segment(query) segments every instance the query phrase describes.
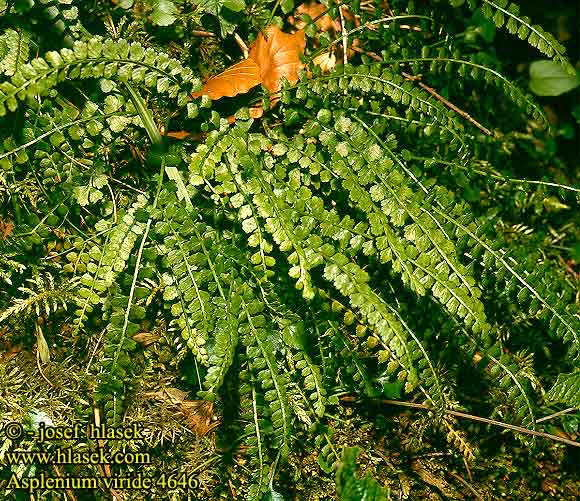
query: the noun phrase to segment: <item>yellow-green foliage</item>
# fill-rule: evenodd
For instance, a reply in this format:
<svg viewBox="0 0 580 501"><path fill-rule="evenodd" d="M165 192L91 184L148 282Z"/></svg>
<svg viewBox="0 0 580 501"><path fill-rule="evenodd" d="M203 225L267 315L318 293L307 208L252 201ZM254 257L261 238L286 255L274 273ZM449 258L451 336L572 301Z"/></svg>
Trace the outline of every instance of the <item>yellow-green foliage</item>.
<svg viewBox="0 0 580 501"><path fill-rule="evenodd" d="M334 447L328 411L347 393L370 399L401 398L434 408L437 424L446 411L470 407L468 382L479 385L481 407L513 424L541 430L535 420L552 405L579 406L580 323L573 285L567 280L539 234L518 241L505 231L513 218L526 218L520 204L501 201L512 169L506 129L529 123L538 130L545 118L533 99L445 31L445 19L460 15L453 8L434 1L431 7L395 7L417 31L401 30L402 21L375 7L348 7L363 20L361 27L347 26L375 57L357 56L326 74L312 64L295 85L284 84L279 103L258 120L249 119L246 96L224 103L189 97L201 82L191 67L159 50L159 41L135 32L93 36L78 24L80 3L59 1L48 14L63 37L60 50L54 38L9 26L0 37L0 97L2 182L15 190L0 192L3 211L12 203L14 231L0 242L0 262L8 265L0 276L11 292L0 294L0 321L17 327L40 315L70 329L83 340L101 338L99 353L90 368L95 401L106 422L119 424L136 390L142 368L134 336L155 324L166 326L181 359L184 381L199 398L236 408L225 424L245 447L254 481L247 498L275 497L276 471L299 447L296 436L309 433L321 468L328 473L336 469L338 492L344 499L384 499L389 494L373 480L354 476L356 451ZM568 68L562 45L506 1L470 0L458 9L474 9ZM478 127L441 97L408 77L409 73L428 75L437 83L452 78L449 99L459 98L475 118L480 111L488 128ZM187 2L142 3L156 29L187 21ZM246 24L243 2L218 2L216 9L203 11L220 25L223 36ZM517 189L535 193L545 222L552 216L543 202L549 195L577 208L573 186L550 192L549 182L517 182ZM448 445L472 460L473 453L464 435L447 424ZM547 355L559 358L558 370L537 374L530 354ZM165 130L187 129L190 138L177 142L158 136L161 123ZM491 91L504 114L491 115L479 95ZM35 5L29 14L45 20L49 6ZM132 12L128 2L112 9L118 17ZM497 169L495 177L481 177L490 164ZM307 60L317 50L310 39ZM15 20L24 8L12 6ZM16 36L26 44L15 49ZM282 1L285 14L293 7Z"/></svg>

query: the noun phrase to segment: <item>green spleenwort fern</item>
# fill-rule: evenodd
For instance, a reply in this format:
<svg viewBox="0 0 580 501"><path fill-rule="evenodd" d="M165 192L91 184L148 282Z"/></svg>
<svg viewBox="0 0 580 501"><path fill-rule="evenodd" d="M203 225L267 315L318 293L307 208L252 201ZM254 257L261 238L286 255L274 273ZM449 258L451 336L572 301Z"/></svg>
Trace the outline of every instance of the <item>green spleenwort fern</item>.
<svg viewBox="0 0 580 501"><path fill-rule="evenodd" d="M63 42L68 45L72 44L75 40L89 34L80 23L79 16L79 8L70 0L40 0L38 6L41 10L42 14L50 21L54 29L63 36Z"/></svg>
<svg viewBox="0 0 580 501"><path fill-rule="evenodd" d="M430 51L428 48L423 50L421 58L400 59L390 60L388 62L394 64L403 64L407 63L420 68L422 64L429 64L428 68L430 73L436 73L450 70L455 67L458 75L463 78L470 77L473 79L480 80L496 87L509 96L514 103L528 114L541 122L543 126L549 126L544 112L533 99L530 95L524 92L500 73L492 68L487 67L475 61L457 59L448 56L444 53L440 54L436 57L427 57Z"/></svg>
<svg viewBox="0 0 580 501"><path fill-rule="evenodd" d="M575 372L559 375L555 385L553 386L548 395L549 399L554 402L561 402L567 405L576 407L580 406L580 371L576 370Z"/></svg>
<svg viewBox="0 0 580 501"><path fill-rule="evenodd" d="M450 444L470 459L472 452L461 431L443 419L444 411L460 406L446 346L469 362L475 351L480 354L482 373L494 396L493 409L532 429L539 409L552 402L578 407L578 373L560 374L544 398L529 368L527 353L511 354L501 340L505 319L520 315L566 347L568 360L576 364L580 351L580 321L571 288L550 265L540 266L538 256L508 243L494 223L495 214L479 213L448 186L422 172L437 162L471 170L483 148L494 148L499 134L482 143L463 120L439 100L401 75L401 66L429 64L434 75L455 65L462 77L494 83L534 118L543 118L534 102L496 71L446 49L434 58L421 48L395 56L389 48L382 64L348 65L324 76L318 69L282 91L277 120L250 121L247 109L238 110L233 126L206 98L190 102L189 94L200 86L194 72L166 54L140 44L100 37L88 38L81 28L66 31L75 40L70 47L30 60L24 49L13 47L17 31L6 31L0 40L0 53L5 80L0 83L0 116L25 110L23 134L5 134L0 157L4 171L39 168L43 196L53 203L61 187L75 206L92 215L93 228L78 230L73 209L61 202L7 242L29 249L40 242L25 239L62 224L79 237L67 251L62 271L71 281L37 281L0 314L0 322L34 312L49 315L72 303L75 332L88 336L96 318L104 322L102 355L94 364L95 400L104 407L106 421L120 423L139 366L130 356L137 346L132 338L151 315L167 322L178 349L192 352L194 385L200 399L219 400L228 381L236 384L242 430L237 445L246 445L254 476L247 497L255 500L272 491L276 465L285 462L293 451L295 432L299 427L313 435L319 464L325 472L336 471L337 490L343 499L386 499L389 493L369 478L358 479L353 471L357 452L346 448L340 460L328 411L338 403L337 390L378 398L389 384L434 409ZM149 195L115 197L109 158L122 158L124 146L144 143L143 129L156 150L161 169L151 186L141 186ZM504 0L468 3L558 62L567 65L562 46ZM167 150L150 109L153 101L175 111L201 131L202 140ZM158 283L160 308L152 309L145 279ZM58 95L63 82L79 93L81 105ZM87 98L79 80L99 79ZM75 20L77 14L67 8L50 16ZM377 21L377 35L391 41L392 33Z"/></svg>
<svg viewBox="0 0 580 501"><path fill-rule="evenodd" d="M104 78L113 77L121 82L132 82L155 88L158 93L166 93L171 97L176 97L180 106L187 102L187 98L199 81L193 77L192 70L184 67L177 61L164 54L151 49L146 49L139 43L129 43L123 40L116 41L95 37L87 41L75 41L72 48L48 52L44 58L36 58L22 66L17 70L10 80L0 83L0 116L6 115L6 109L16 111L19 100L32 100L37 96L47 95L49 90L65 79Z"/></svg>
<svg viewBox="0 0 580 501"><path fill-rule="evenodd" d="M115 423L119 423L123 408L123 397L125 393L125 382L132 364L128 353L137 346L131 337L139 332L139 326L135 322L144 319L146 309L140 304L133 304L132 299L135 289L133 285L129 294L125 294L117 284L118 275L126 270L130 257L139 238L145 239L144 234L148 227L136 217L136 212L143 209L147 201L143 198L134 203L127 213L120 215L120 221L110 229L107 221L101 221L96 225L106 235L102 244L92 245L83 252L69 255L69 261L84 263L83 268L87 270L81 276L76 298L77 306L74 323L77 330L84 330L88 316L96 309L108 317L109 322L104 331L105 352L98 362L96 400L104 405L106 418ZM140 247L139 257L144 251Z"/></svg>
<svg viewBox="0 0 580 501"><path fill-rule="evenodd" d="M356 460L359 453L359 449L355 447L350 448L344 448L341 460L337 468L336 477L337 492L342 501L354 501L358 500L379 501L391 499L389 490L381 486L368 474L361 479L358 478Z"/></svg>
<svg viewBox="0 0 580 501"><path fill-rule="evenodd" d="M77 325L82 326L88 314L92 312L94 307L102 302L102 293L107 292L114 284L119 273L125 270L127 263L139 236L143 231L143 224L135 219L135 211L144 206L144 200L139 200L121 218L118 224L108 231L104 243L100 245L93 245L79 257L76 253L67 257L74 262L77 258L85 262L86 273L81 276L80 280L81 286L78 292L79 300L79 308L75 313ZM102 221L96 225L97 231L108 229L108 221Z"/></svg>
<svg viewBox="0 0 580 501"><path fill-rule="evenodd" d="M483 14L487 17L493 20L496 26L500 28L505 27L510 34L517 34L520 39L525 40L532 46L564 67L571 75L575 75L576 71L565 56L565 49L562 44L558 42L552 34L548 33L540 26L532 24L530 18L526 16L520 16L520 7L516 4L507 0L483 0L481 8Z"/></svg>
<svg viewBox="0 0 580 501"><path fill-rule="evenodd" d="M30 39L30 35L23 30L17 31L13 29L7 29L0 37L0 72L6 75L14 75L18 70L20 65L24 64L28 60Z"/></svg>

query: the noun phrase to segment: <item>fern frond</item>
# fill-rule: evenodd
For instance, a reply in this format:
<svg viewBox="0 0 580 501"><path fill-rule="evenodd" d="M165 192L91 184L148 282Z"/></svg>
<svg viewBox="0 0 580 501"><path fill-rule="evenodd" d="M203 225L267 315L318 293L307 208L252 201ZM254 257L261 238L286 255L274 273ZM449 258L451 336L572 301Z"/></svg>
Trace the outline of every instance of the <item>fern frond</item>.
<svg viewBox="0 0 580 501"><path fill-rule="evenodd" d="M557 403L562 403L571 407L580 407L580 370L576 370L572 372L564 374L559 374L556 382L546 395L546 399L550 402Z"/></svg>
<svg viewBox="0 0 580 501"><path fill-rule="evenodd" d="M132 282L128 294L115 294L111 299L112 312L109 323L106 329L104 356L99 362L100 372L98 378L98 387L97 391L98 399L107 401L105 408L106 415L110 422L117 424L120 420L126 382L132 365L129 352L136 348L136 342L131 338L141 330L136 322L144 320L147 308L134 302L137 279L141 270L141 260L152 222L152 218L147 218L147 222L131 226L131 232L137 236L141 236L141 242L137 253ZM120 273L125 264L122 259L115 262L115 266ZM141 218L148 215L147 211L143 211Z"/></svg>
<svg viewBox="0 0 580 501"><path fill-rule="evenodd" d="M520 15L518 5L508 0L482 0L483 4L481 8L483 15L491 19L498 28L505 28L512 34L517 34L520 39L524 40L554 61L561 64L571 76L577 74L565 55L565 48L556 40L554 36L547 32L541 27L532 23L529 17Z"/></svg>
<svg viewBox="0 0 580 501"><path fill-rule="evenodd" d="M117 291L111 298L112 311L103 339L104 348L103 355L99 360L97 368L97 385L95 396L96 402L104 404L104 416L110 424L116 425L120 423L124 410L123 405L128 384L134 365L129 353L136 348L136 343L131 337L139 332L139 325L133 322L144 319L145 309L138 305L129 306L129 297Z"/></svg>
<svg viewBox="0 0 580 501"><path fill-rule="evenodd" d="M40 7L44 16L49 20L56 31L63 35L64 39L64 43L68 46L72 45L74 41L84 36L87 32L80 22L78 8L72 0L40 0Z"/></svg>
<svg viewBox="0 0 580 501"><path fill-rule="evenodd" d="M351 342L339 328L336 322L328 321L329 328L323 333L323 337L331 337L334 350L344 362L344 367L338 369L336 374L337 380L347 387L354 383L355 389L370 397L376 397L379 393L378 385L374 383L367 367L364 363Z"/></svg>
<svg viewBox="0 0 580 501"><path fill-rule="evenodd" d="M443 68L447 68L451 64L457 68L457 74L463 78L483 79L486 83L494 86L503 92L519 107L525 110L527 114L539 121L544 127L548 127L548 121L544 111L535 101L532 96L526 93L498 71L475 61L457 59L450 57L422 57L403 60L396 60L391 62L416 64L417 63L429 63L429 71L437 73Z"/></svg>
<svg viewBox="0 0 580 501"><path fill-rule="evenodd" d="M26 280L30 285L18 287L18 289L25 297L12 299L12 305L0 313L0 323L4 322L14 317L33 314L37 316L46 315L47 317L62 309L66 310L70 303L74 303L76 295L75 287L78 281L62 282L58 283L50 273L46 273Z"/></svg>
<svg viewBox="0 0 580 501"><path fill-rule="evenodd" d="M535 416L536 410L530 398L531 390L528 380L522 376L521 369L512 357L507 353L503 353L499 344L486 347L483 353L490 360L488 368L489 375L494 378L497 383L498 390L506 393L505 400L506 404L513 409L513 413L516 420L521 422L526 426L535 427Z"/></svg>
<svg viewBox="0 0 580 501"><path fill-rule="evenodd" d="M314 442L316 450L318 451L317 458L317 462L321 469L326 473L331 473L336 470L336 468L339 463L340 457L332 440L333 430L326 426L319 426L315 430L315 438Z"/></svg>
<svg viewBox="0 0 580 501"><path fill-rule="evenodd" d="M457 420L450 416L446 415L443 419L443 424L446 430L446 437L448 442L459 450L465 459L470 462L474 462L476 452L472 445L467 440L464 432L456 427L457 425Z"/></svg>
<svg viewBox="0 0 580 501"><path fill-rule="evenodd" d="M484 267L491 267L502 268L502 279L507 273L513 288L521 287L521 297L520 302L529 298L531 301L530 306L536 312L543 310L540 314L548 318L553 329L564 341L571 343L571 355L575 358L580 357L580 319L569 309L566 301L558 302L557 293L548 293L550 286L545 281L543 270L537 268L527 279L523 277L523 272L518 271L518 263L505 256L499 251L492 248L491 244L487 242L468 227L460 222L452 215L452 211L447 212L434 206L433 211L444 220L450 222L485 250L483 261ZM564 310L561 304L565 305ZM474 226L472 222L469 226Z"/></svg>
<svg viewBox="0 0 580 501"><path fill-rule="evenodd" d="M357 472L356 459L359 453L359 449L355 447L348 447L343 449L342 456L336 472L336 479L337 493L341 501L356 501L364 499L370 501L384 501L391 498L389 489L380 486L377 481L368 475L361 479L357 478Z"/></svg>
<svg viewBox="0 0 580 501"><path fill-rule="evenodd" d="M177 61L164 54L145 48L139 43L129 43L124 40L113 41L95 37L88 41L75 41L72 49L48 52L44 58L36 58L20 67L10 80L0 83L0 116L4 116L8 110L15 111L18 106L18 102L45 95L60 82L66 79L105 78L131 82L155 88L158 93L167 93L170 98L177 98L180 107L185 104L193 88L199 86L199 80L194 79L192 70L184 67Z"/></svg>
<svg viewBox="0 0 580 501"><path fill-rule="evenodd" d="M136 218L136 213L146 205L146 199L137 200L122 218L120 222L110 228L111 222L107 220L101 220L97 225L98 230L110 229L107 235L103 246L94 245L85 253L70 253L68 257L71 262L80 263L87 263L82 267L87 270L80 278L81 287L78 292L78 307L75 313L75 321L77 328L81 328L88 318L88 314L92 312L94 307L105 302L109 290L113 285L119 273L124 271L138 237L143 234L146 225Z"/></svg>
<svg viewBox="0 0 580 501"><path fill-rule="evenodd" d="M381 65L377 64L368 66L346 66L344 72L302 80L289 89L296 88L296 97L300 100L306 100L309 96L329 98L329 94L334 94L335 100L339 89L349 89L351 93L360 94L366 96L377 95L384 101L384 96L388 96L393 104L400 105L424 124L439 127L446 134L441 133L441 139L448 136L452 138L448 143L449 147L457 151L463 151L466 147L463 137L464 126L449 109L425 91L416 87L400 75ZM287 103L291 102L290 90L282 91L281 101Z"/></svg>
<svg viewBox="0 0 580 501"><path fill-rule="evenodd" d="M14 75L20 69L21 65L25 64L29 57L30 34L22 29L17 31L13 29L7 29L0 36L0 73L10 76Z"/></svg>
<svg viewBox="0 0 580 501"><path fill-rule="evenodd" d="M258 459L256 468L254 474L253 482L250 486L245 497L249 501L259 501L267 490L268 468L266 461L266 453L264 440L263 419L261 419L259 413L260 407L257 402L258 396L253 379L248 373L250 380L240 387L240 392L243 399L242 405L249 407L243 415L249 422L245 429L245 433L251 437L245 442L251 446L255 445L256 454ZM244 379L244 373L239 376Z"/></svg>
<svg viewBox="0 0 580 501"><path fill-rule="evenodd" d="M258 314L263 310L263 305L255 299L248 301L251 297L245 299L241 294L241 313L245 318L241 322L240 330L246 338L247 353L250 369L254 371L264 394L265 401L268 405L272 420L274 442L279 451L281 458L287 458L290 450L289 446L290 434L290 412L286 390L288 383L284 374L279 371L275 356L276 351L272 342L264 321L264 317Z"/></svg>

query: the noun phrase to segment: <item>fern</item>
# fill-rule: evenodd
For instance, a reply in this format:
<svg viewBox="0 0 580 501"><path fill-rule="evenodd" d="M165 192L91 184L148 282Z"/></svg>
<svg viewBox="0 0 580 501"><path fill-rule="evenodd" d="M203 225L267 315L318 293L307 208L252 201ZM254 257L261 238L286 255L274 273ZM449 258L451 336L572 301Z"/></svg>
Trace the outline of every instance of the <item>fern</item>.
<svg viewBox="0 0 580 501"><path fill-rule="evenodd" d="M73 253L69 254L68 259L73 263L73 268L84 262L82 269L87 271L80 277L81 288L78 293L79 301L79 306L75 314L77 324L80 328L87 319L87 315L93 311L94 307L104 302L103 293L107 293L114 284L119 273L124 271L137 239L144 232L144 224L135 218L135 212L145 206L145 200L136 201L130 210L123 216L121 221L111 229L108 233L103 247L93 246L81 254ZM101 221L97 227L101 230L109 229L109 221Z"/></svg>
<svg viewBox="0 0 580 501"><path fill-rule="evenodd" d="M11 29L7 29L0 37L0 72L9 76L13 75L18 71L20 66L24 64L28 60L29 54L30 35L26 32L22 30L18 31Z"/></svg>
<svg viewBox="0 0 580 501"><path fill-rule="evenodd" d="M40 0L40 7L44 16L51 22L54 29L63 36L63 40L65 44L70 45L76 40L87 34L79 19L79 10L72 0Z"/></svg>
<svg viewBox="0 0 580 501"><path fill-rule="evenodd" d="M337 470L336 479L338 497L343 501L351 501L363 499L368 500L381 500L390 499L390 495L389 490L382 487L372 477L366 476L362 479L358 479L356 475L356 461L359 451L357 448L346 448L343 452L342 460Z"/></svg>
<svg viewBox="0 0 580 501"><path fill-rule="evenodd" d="M580 405L579 397L580 391L580 376L578 371L566 374L560 374L556 382L547 395L548 402L560 402L566 405L576 407Z"/></svg>
<svg viewBox="0 0 580 501"><path fill-rule="evenodd" d="M343 33L333 41L329 33L317 34L315 21L305 27L311 37L306 60L342 45L344 64L325 74L311 63L295 84L285 83L274 106L254 121L242 96L225 104L191 96L201 83L192 67L197 47L185 32L212 14L226 34L264 18L265 3L250 6L257 17L250 22L238 3L194 7L190 13L182 3L110 6L109 36L92 36L80 23L79 11L99 17L103 8L62 0L46 0L22 6L10 3L0 39L0 118L4 127L0 144L0 209L14 208L14 214L0 219L0 265L10 268L0 276L9 288L0 295L0 320L13 326L33 314L55 320L44 331L72 325L72 339L94 342L84 378L108 424L122 424L130 415L150 372L174 370L179 384L224 413L221 434L231 434L231 452L248 478L242 482L247 500L279 496L275 485L297 460L312 457L325 475L333 474L340 499L389 499L389 490L370 477L357 478L352 437L342 427L341 398L354 396L365 405L386 398L406 398L411 406L431 409L431 418L419 420L398 416L398 425L411 421L412 438L402 426L383 426L393 416L374 415L368 419L384 429L385 447L395 447L401 456L445 439L458 458L479 459L480 428L462 429L448 412L473 409L541 433L540 415L549 405L579 406L577 365L580 347L576 285L566 277L544 228L558 227L574 243L574 217L556 216L540 201L531 215L502 183L509 182L543 200L549 186L565 197L579 190L562 182L519 180L512 150L518 141L538 142L545 116L534 100L502 74L500 61L477 52L453 32L460 10L411 1L406 11L395 1L395 14L380 18L382 6L352 4L347 12L329 4L329 12L342 20ZM569 69L563 46L506 0L470 0L467 5ZM527 133L504 131L515 124L485 111L485 90L491 85L497 98L526 123ZM189 44L193 60L183 62L163 51L165 27ZM29 29L21 13L49 22L60 33L58 45L46 43L50 36ZM537 358L551 356L558 367L543 372ZM146 24L116 21L152 12ZM292 10L291 3L281 2L266 17ZM139 346L146 335L159 340L159 347ZM241 12L235 22L226 16L231 6ZM177 124L189 134L164 134ZM486 128L475 120L478 113L485 114ZM483 391L472 395L472 381ZM533 160L543 153L525 151Z"/></svg>
<svg viewBox="0 0 580 501"><path fill-rule="evenodd" d="M43 276L40 275L30 279L26 279L29 285L18 287L18 291L26 297L17 298L13 298L12 305L0 313L0 324L14 317L33 314L38 317L42 315L49 316L60 310L66 310L69 304L74 302L75 296L75 282L64 283L56 284L54 278L50 273Z"/></svg>
<svg viewBox="0 0 580 501"><path fill-rule="evenodd" d="M567 72L572 75L575 75L575 70L565 56L565 49L553 36L538 25L531 24L530 18L526 16L520 16L519 11L520 9L518 5L507 0L483 0L482 11L485 16L493 20L496 26L500 28L505 27L510 34L517 34L520 39L524 40L554 61L563 65Z"/></svg>
<svg viewBox="0 0 580 501"><path fill-rule="evenodd" d="M143 84L148 87L155 87L157 91L178 99L178 104L182 105L186 103L188 95L197 84L191 70L182 67L179 62L170 58L166 54L144 49L140 44L130 44L124 40L112 41L95 37L88 41L75 41L72 49L63 49L59 52L53 51L46 54L45 58L37 58L24 65L12 76L11 80L0 83L0 116L5 116L7 107L9 111L16 111L18 101L45 95L59 82L67 78L73 79L82 78L117 78L122 82L130 81Z"/></svg>

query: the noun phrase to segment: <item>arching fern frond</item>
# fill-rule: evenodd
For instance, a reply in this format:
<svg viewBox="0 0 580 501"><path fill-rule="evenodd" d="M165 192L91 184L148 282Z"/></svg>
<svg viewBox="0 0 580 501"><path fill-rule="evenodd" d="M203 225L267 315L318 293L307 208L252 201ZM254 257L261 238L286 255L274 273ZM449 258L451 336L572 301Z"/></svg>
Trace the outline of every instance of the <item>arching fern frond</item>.
<svg viewBox="0 0 580 501"><path fill-rule="evenodd" d="M0 83L0 116L4 116L8 110L15 111L20 101L46 95L49 90L65 79L106 78L132 82L155 88L158 93L167 93L170 97L178 99L178 104L183 107L194 87L198 87L199 81L194 78L192 70L184 67L177 60L171 59L168 55L144 48L140 43L129 43L124 40L115 41L95 37L88 41L75 41L71 50L67 48L47 53L44 58L36 58L20 67L10 80Z"/></svg>
<svg viewBox="0 0 580 501"><path fill-rule="evenodd" d="M546 397L549 402L562 403L568 406L575 407L580 407L580 371L577 370L573 372L559 375L556 382L546 396Z"/></svg>
<svg viewBox="0 0 580 501"><path fill-rule="evenodd" d="M529 17L519 15L520 7L515 3L505 0L484 0L481 9L483 14L487 17L493 20L496 26L500 28L505 27L512 34L517 34L520 39L524 40L544 54L563 66L569 74L575 75L575 70L568 60L565 55L565 49L562 44L557 41L553 35L547 32L540 26L532 24Z"/></svg>
<svg viewBox="0 0 580 501"><path fill-rule="evenodd" d="M145 224L136 218L136 212L145 206L146 200L142 198L133 205L116 225L111 225L111 221L103 220L97 225L100 230L109 230L102 246L96 245L91 246L87 251L79 254L69 255L69 260L78 263L85 263L82 267L85 271L80 278L81 287L78 292L78 307L75 313L75 322L78 329L82 327L95 306L105 303L109 289L115 284L118 274L124 271L139 236L143 234Z"/></svg>

